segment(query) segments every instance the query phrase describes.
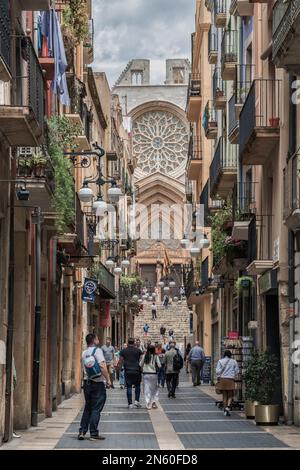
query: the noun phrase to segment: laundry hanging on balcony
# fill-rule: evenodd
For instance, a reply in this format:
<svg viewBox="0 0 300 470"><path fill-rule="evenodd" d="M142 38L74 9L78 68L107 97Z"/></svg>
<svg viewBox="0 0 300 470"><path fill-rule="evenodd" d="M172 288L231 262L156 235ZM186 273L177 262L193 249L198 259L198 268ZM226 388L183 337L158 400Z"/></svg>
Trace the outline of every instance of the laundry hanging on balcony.
<svg viewBox="0 0 300 470"><path fill-rule="evenodd" d="M40 35L47 38L49 56L55 58L55 63L54 78L52 82L52 90L59 98L62 104L68 106L70 105L70 101L66 77L66 70L68 65L64 45L61 29L57 14L52 8L48 11L42 12L40 13L38 22Z"/></svg>

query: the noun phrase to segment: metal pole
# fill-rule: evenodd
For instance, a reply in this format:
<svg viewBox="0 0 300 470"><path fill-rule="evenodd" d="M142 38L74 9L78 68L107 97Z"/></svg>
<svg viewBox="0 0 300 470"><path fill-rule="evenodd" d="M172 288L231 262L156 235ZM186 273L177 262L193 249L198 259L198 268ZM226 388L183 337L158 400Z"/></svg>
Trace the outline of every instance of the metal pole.
<svg viewBox="0 0 300 470"><path fill-rule="evenodd" d="M36 288L35 311L35 318L34 341L33 362L32 385L32 398L31 421L32 426L38 426L38 409L39 387L39 374L40 352L40 335L41 313L41 213L40 208L36 208L34 216L34 222L36 226L35 233L35 249L36 253L35 260Z"/></svg>

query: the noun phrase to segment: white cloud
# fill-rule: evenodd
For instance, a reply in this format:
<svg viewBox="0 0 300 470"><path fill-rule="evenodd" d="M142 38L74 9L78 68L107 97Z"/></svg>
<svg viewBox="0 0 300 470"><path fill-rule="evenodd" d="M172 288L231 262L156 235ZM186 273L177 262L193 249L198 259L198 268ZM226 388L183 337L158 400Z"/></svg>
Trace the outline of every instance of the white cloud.
<svg viewBox="0 0 300 470"><path fill-rule="evenodd" d="M195 0L93 0L93 13L95 29L95 55L94 70L105 71L112 86L130 60L136 58L143 58L152 60L151 66L152 74L151 78L153 83L162 83L164 79L165 68L164 61L168 58L190 58L190 36L194 29Z"/></svg>

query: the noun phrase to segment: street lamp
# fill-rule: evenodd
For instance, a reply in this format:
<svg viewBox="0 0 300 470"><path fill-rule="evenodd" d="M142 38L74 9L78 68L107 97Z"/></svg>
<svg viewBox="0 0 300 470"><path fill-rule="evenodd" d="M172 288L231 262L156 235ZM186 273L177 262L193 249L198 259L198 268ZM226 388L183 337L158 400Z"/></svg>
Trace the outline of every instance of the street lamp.
<svg viewBox="0 0 300 470"><path fill-rule="evenodd" d="M164 287L164 285L165 285L163 281L159 281L158 283L159 287Z"/></svg>
<svg viewBox="0 0 300 470"><path fill-rule="evenodd" d="M121 261L121 263L122 267L126 268L130 266L130 261L127 259L125 259Z"/></svg>
<svg viewBox="0 0 300 470"><path fill-rule="evenodd" d="M180 244L183 249L187 249L188 245L189 247L190 241L184 234L182 241L181 239Z"/></svg>
<svg viewBox="0 0 300 470"><path fill-rule="evenodd" d="M111 268L115 266L115 264L113 260L109 258L109 260L108 258L105 262L105 264L107 268Z"/></svg>
<svg viewBox="0 0 300 470"><path fill-rule="evenodd" d="M169 283L169 287L172 288L174 288L176 286L176 282L174 281L170 281Z"/></svg>
<svg viewBox="0 0 300 470"><path fill-rule="evenodd" d="M117 265L114 269L114 274L118 275L122 274L122 268L118 266Z"/></svg>
<svg viewBox="0 0 300 470"><path fill-rule="evenodd" d="M191 247L190 249L190 253L191 257L195 257L199 256L200 252L201 251L199 247Z"/></svg>
<svg viewBox="0 0 300 470"><path fill-rule="evenodd" d="M117 183L114 181L112 181L112 185L111 188L108 189L107 194L111 203L117 203L122 195L122 192L120 188L118 186L117 188Z"/></svg>
<svg viewBox="0 0 300 470"><path fill-rule="evenodd" d="M92 189L88 187L88 184L84 182L82 187L78 192L78 196L81 202L85 203L90 202L93 198L93 193Z"/></svg>
<svg viewBox="0 0 300 470"><path fill-rule="evenodd" d="M210 242L207 237L205 233L203 237L199 242L200 246L204 249L206 249L210 247Z"/></svg>
<svg viewBox="0 0 300 470"><path fill-rule="evenodd" d="M107 204L105 201L103 201L102 195L98 195L97 199L93 202L93 209L96 213L96 216L100 216L104 214L108 209Z"/></svg>

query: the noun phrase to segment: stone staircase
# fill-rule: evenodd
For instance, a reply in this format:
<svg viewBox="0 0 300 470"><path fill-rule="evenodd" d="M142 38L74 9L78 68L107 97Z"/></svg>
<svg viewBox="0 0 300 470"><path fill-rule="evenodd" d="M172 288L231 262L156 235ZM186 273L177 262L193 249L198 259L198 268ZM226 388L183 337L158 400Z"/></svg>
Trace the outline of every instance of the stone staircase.
<svg viewBox="0 0 300 470"><path fill-rule="evenodd" d="M166 328L165 342L168 342L168 331L173 328L174 334L174 338L177 344L183 348L185 339L186 338L188 343L190 340L190 311L187 305L184 301L180 304L171 304L168 309L166 309L157 303L157 319L152 321L151 302L144 301L143 310L135 317L134 326L134 334L136 338L140 338L142 344L145 341L150 339L152 342L161 341L160 331L160 327L163 326ZM150 328L147 336L144 334L143 327L146 322Z"/></svg>

